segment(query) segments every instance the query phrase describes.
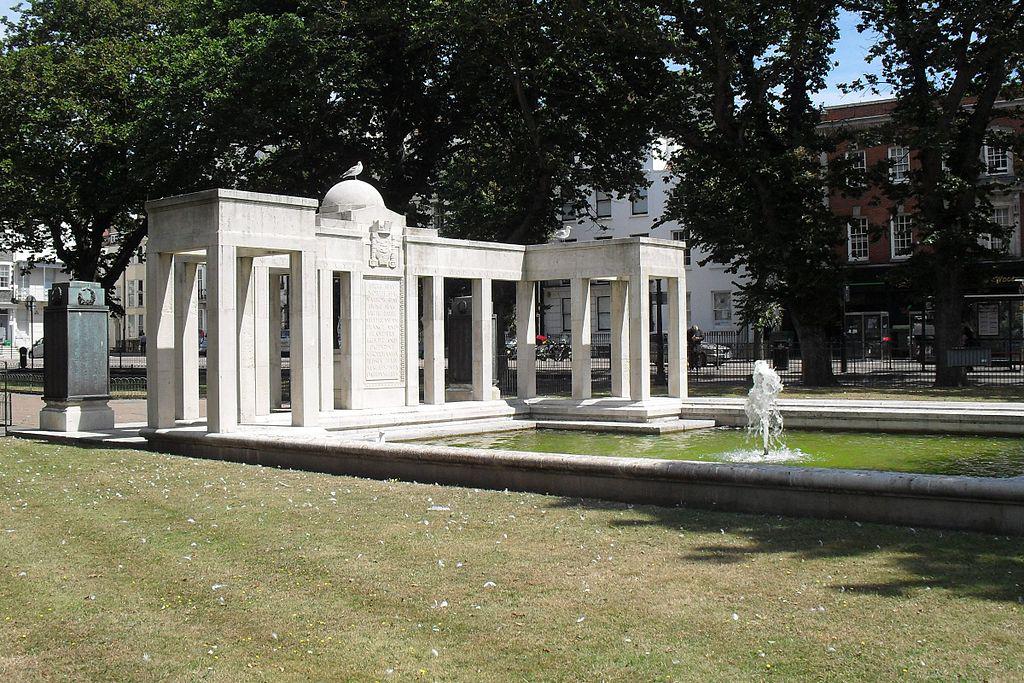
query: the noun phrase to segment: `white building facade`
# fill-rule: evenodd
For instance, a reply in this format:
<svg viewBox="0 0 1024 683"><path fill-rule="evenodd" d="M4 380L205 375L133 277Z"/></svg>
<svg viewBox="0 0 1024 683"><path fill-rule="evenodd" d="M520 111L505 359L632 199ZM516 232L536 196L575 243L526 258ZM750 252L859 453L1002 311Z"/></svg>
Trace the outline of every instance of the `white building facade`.
<svg viewBox="0 0 1024 683"><path fill-rule="evenodd" d="M37 261L33 264L22 255L0 251L0 356L17 356L17 350L21 347L30 347L43 336L43 311L48 300L48 292L53 283L68 281L70 277L62 271L62 264L54 261Z"/></svg>
<svg viewBox="0 0 1024 683"><path fill-rule="evenodd" d="M576 243L634 237L645 237L686 241L686 230L674 221L656 225L663 216L672 186L672 172L656 154L646 159L644 170L649 186L644 194L637 198L621 197L591 191L589 198L589 215L581 216L568 209L563 213L564 228L570 233L558 242ZM734 300L743 272L729 273L727 264L712 262L700 265L709 255L698 247L686 251L687 318L691 326L696 325L705 333L727 333L741 341L749 340L748 330L742 326ZM568 282L549 282L544 284L542 298L545 308L541 326L541 332L551 337L569 336L570 296ZM594 334L608 332L611 309L611 288L597 283L593 298L592 322ZM655 332L657 324L656 290L652 290L651 331ZM668 304L663 299L667 287L662 282L662 320L667 319Z"/></svg>

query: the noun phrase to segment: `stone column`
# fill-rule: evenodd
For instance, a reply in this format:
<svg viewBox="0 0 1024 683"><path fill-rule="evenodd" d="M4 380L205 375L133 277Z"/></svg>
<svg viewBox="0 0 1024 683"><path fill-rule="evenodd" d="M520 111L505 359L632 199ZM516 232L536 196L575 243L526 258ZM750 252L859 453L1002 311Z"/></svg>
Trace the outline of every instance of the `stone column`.
<svg viewBox="0 0 1024 683"><path fill-rule="evenodd" d="M687 357L687 327L685 293L685 281L682 277L668 279L668 301L669 305L668 326L668 350L669 356L667 366L670 396L684 398L688 396Z"/></svg>
<svg viewBox="0 0 1024 683"><path fill-rule="evenodd" d="M175 366L174 373L179 382L176 393L175 414L176 419L193 421L199 419L199 329L198 325L199 311L198 282L197 276L198 264L176 258L174 264L174 306Z"/></svg>
<svg viewBox="0 0 1024 683"><path fill-rule="evenodd" d="M333 270L323 268L319 271L319 329L320 411L333 411L335 407L334 394L334 327Z"/></svg>
<svg viewBox="0 0 1024 683"><path fill-rule="evenodd" d="M537 396L536 376L536 283L532 281L521 281L516 283L516 311L517 347L516 362L517 384L517 397L521 400Z"/></svg>
<svg viewBox="0 0 1024 683"><path fill-rule="evenodd" d="M635 401L649 400L651 394L650 359L650 315L649 282L647 274L642 271L631 276L628 287L628 303L630 312L629 351L630 398Z"/></svg>
<svg viewBox="0 0 1024 683"><path fill-rule="evenodd" d="M237 364L238 384L239 421L243 423L252 422L257 413L256 350L256 310L255 281L252 256L237 258L238 270L237 302L236 317L237 322L238 358Z"/></svg>
<svg viewBox="0 0 1024 683"><path fill-rule="evenodd" d="M255 360L255 408L257 417L269 415L271 411L271 377L270 373L271 335L270 324L264 321L270 321L270 280L269 269L265 266L255 265L253 272L253 287L255 306L254 322L255 330L253 349Z"/></svg>
<svg viewBox="0 0 1024 683"><path fill-rule="evenodd" d="M317 340L317 280L315 266L315 255L311 252L290 252L289 302L291 414L293 427L318 426L320 397L318 384L319 376L319 348Z"/></svg>
<svg viewBox="0 0 1024 683"><path fill-rule="evenodd" d="M360 273L347 272L342 274L341 285L342 318L341 323L341 366L339 376L339 386L341 393L339 404L342 409L356 409L362 407L363 358L361 343L364 337L363 302L363 281Z"/></svg>
<svg viewBox="0 0 1024 683"><path fill-rule="evenodd" d="M627 282L620 280L611 281L610 361L611 381L611 390L612 396L626 398L630 397L629 326L629 307L627 297Z"/></svg>
<svg viewBox="0 0 1024 683"><path fill-rule="evenodd" d="M151 253L146 262L146 280L149 290L146 297L147 347L147 387L148 393L147 408L148 426L152 428L168 428L174 426L178 380L175 376L175 365L173 258L170 253Z"/></svg>
<svg viewBox="0 0 1024 683"><path fill-rule="evenodd" d="M494 353L493 324L492 283L490 278L472 279L472 388L473 400L479 401L492 400L493 394L493 360Z"/></svg>
<svg viewBox="0 0 1024 683"><path fill-rule="evenodd" d="M573 278L570 282L571 310L571 341L572 357L571 361L572 383L572 399L589 399L592 395L591 350L591 295L590 280L585 278Z"/></svg>
<svg viewBox="0 0 1024 683"><path fill-rule="evenodd" d="M443 276L424 277L423 297L424 305L423 315L424 363L424 403L438 405L445 403L445 374L444 329L445 305Z"/></svg>
<svg viewBox="0 0 1024 683"><path fill-rule="evenodd" d="M220 433L234 431L238 422L236 313L236 269L237 247L228 245L216 245L207 247L208 313L207 385L207 414L208 432Z"/></svg>
<svg viewBox="0 0 1024 683"><path fill-rule="evenodd" d="M419 280L417 276L407 275L404 280L405 318L405 358L406 376L405 380L406 392L406 405L411 406L419 405L419 309Z"/></svg>
<svg viewBox="0 0 1024 683"><path fill-rule="evenodd" d="M267 274L269 278L268 287L268 343L268 367L270 394L270 409L273 410L282 408L282 356L281 339L282 317L281 294L281 276L272 271Z"/></svg>

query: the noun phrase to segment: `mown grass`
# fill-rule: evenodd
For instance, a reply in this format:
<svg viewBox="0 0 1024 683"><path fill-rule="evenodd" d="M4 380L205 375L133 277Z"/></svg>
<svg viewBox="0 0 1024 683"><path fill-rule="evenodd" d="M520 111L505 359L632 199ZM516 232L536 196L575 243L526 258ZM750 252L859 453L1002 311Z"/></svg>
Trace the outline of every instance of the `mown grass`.
<svg viewBox="0 0 1024 683"><path fill-rule="evenodd" d="M1019 680L1023 677L1024 545L1021 539L881 526L659 508L320 475L127 451L91 450L0 439L0 680L432 680L511 681L521 680L950 679L957 678Z"/></svg>

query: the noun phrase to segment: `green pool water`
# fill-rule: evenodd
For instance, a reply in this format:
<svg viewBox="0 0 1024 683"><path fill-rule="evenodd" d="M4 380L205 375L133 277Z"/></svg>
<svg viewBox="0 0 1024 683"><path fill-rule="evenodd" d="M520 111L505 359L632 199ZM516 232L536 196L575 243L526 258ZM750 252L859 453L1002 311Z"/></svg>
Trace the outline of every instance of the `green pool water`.
<svg viewBox="0 0 1024 683"><path fill-rule="evenodd" d="M451 446L589 455L786 465L993 477L1024 476L1024 439L995 437L788 430L785 436L785 449L763 458L743 429L717 428L656 436L552 430L528 430L431 439L427 443Z"/></svg>

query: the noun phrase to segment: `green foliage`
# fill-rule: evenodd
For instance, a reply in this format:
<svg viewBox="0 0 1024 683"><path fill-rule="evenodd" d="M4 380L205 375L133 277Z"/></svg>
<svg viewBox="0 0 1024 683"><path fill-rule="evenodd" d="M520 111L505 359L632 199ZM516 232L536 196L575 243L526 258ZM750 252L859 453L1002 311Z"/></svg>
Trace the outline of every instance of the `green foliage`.
<svg viewBox="0 0 1024 683"><path fill-rule="evenodd" d="M0 208L0 248L49 253L61 259L75 278L99 279L109 289L145 235L144 201L148 198L202 187L214 179L218 138L214 127L196 124L205 120L210 104L209 72L194 69L196 62L213 63L212 47L180 22L186 15L187 1L135 0L131 2L63 0L35 1L16 21L7 22L0 60L0 155L1 162L0 189L6 200ZM124 239L121 251L104 250L105 238L113 232Z"/></svg>
<svg viewBox="0 0 1024 683"><path fill-rule="evenodd" d="M628 193L645 185L641 164L652 144L658 115L658 97L674 79L663 63L667 47L656 8L649 3L603 2L577 3L549 2L529 3L472 2L464 5L475 19L464 22L464 42L478 46L480 76L474 83L480 100L479 107L441 171L437 192L445 214L447 234L473 237L485 225L485 238L527 243L543 240L561 224L560 209L564 204L586 212L585 187Z"/></svg>
<svg viewBox="0 0 1024 683"><path fill-rule="evenodd" d="M889 121L872 132L874 140L901 144L916 151L906 181L890 181L888 162L871 171L888 198L913 217L919 245L899 277L915 286L922 297L932 296L936 315L937 383L948 385L963 382L962 369L945 367L945 351L961 343L964 292L979 285L991 271L985 264L1001 256L1002 249L990 249L988 237L1006 241L1013 233L992 220L992 198L1015 190L1015 179L990 175L981 151L985 144L1002 147L1019 159L1024 150L1024 110L1019 106L1024 48L1024 23L1020 3L1013 0L988 0L981 2L950 0L921 4L897 0L859 0L852 5L863 17L859 30L872 32L876 38L869 55L880 64L881 74L868 76L848 85L850 90L878 89L883 82L897 99Z"/></svg>
<svg viewBox="0 0 1024 683"><path fill-rule="evenodd" d="M835 248L842 232L840 223L823 200L829 186L838 181L822 162L822 156L834 150L837 139L819 129L820 109L811 102L811 95L824 87L837 30L836 23L838 3L801 0L779 8L776 3L746 0L716 1L704 3L673 3L668 28L674 39L672 57L681 67L677 87L663 102L671 113L666 132L681 144L672 161L678 180L666 216L688 227L691 243L705 248L714 260L730 264L731 272L744 267L748 276L740 285L740 307L745 321L756 322L765 308L782 303L791 315L804 347L805 382L830 383L832 371L825 356L809 363L809 354L819 349L836 315L841 274Z"/></svg>
<svg viewBox="0 0 1024 683"><path fill-rule="evenodd" d="M653 136L651 88L666 77L656 33L658 14L648 4L603 2L585 4L416 0L328 2L320 0L204 1L196 0L40 0L7 25L0 53L0 186L6 200L0 211L0 248L54 253L77 278L101 279L109 290L146 234L145 200L219 185L319 197L357 160L365 162L365 178L378 185L390 207L421 221L424 207L412 200L439 196L453 234L487 239L542 240L554 226L562 200L582 199L576 187L588 185L630 190L644 182L639 164ZM109 252L103 241L113 232L125 241L121 252Z"/></svg>

